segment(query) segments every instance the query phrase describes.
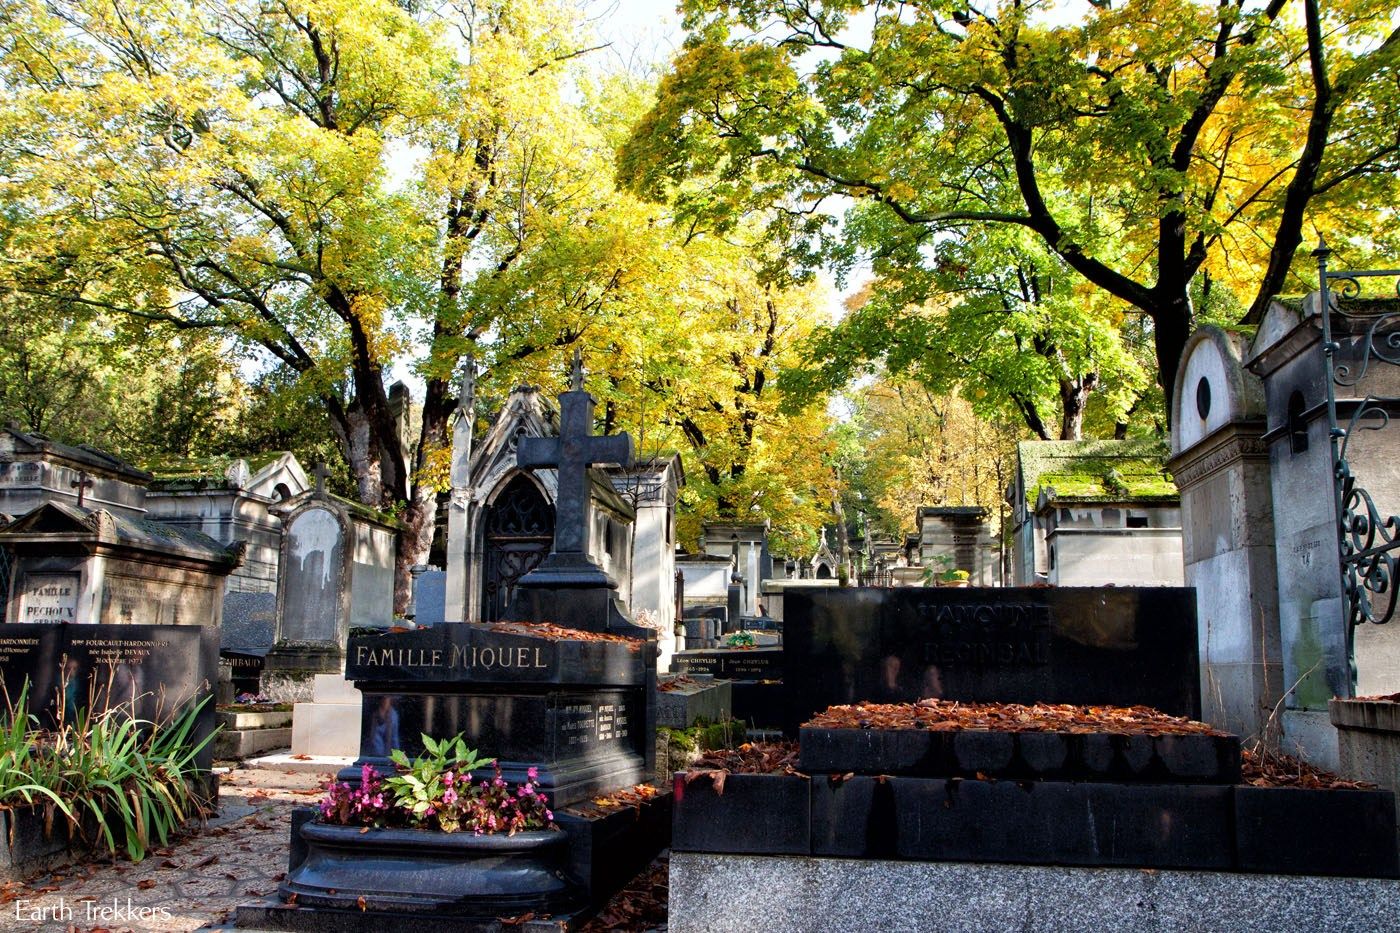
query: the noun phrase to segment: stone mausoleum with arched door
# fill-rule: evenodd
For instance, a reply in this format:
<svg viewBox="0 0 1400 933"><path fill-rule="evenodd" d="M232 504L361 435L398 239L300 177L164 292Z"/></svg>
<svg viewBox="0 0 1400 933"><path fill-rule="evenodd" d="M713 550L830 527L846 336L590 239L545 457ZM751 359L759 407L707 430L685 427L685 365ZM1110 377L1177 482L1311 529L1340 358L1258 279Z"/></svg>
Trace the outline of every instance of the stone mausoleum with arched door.
<svg viewBox="0 0 1400 933"><path fill-rule="evenodd" d="M457 422L451 471L444 622L491 622L502 618L519 579L539 565L550 551L555 529L556 470L527 470L518 465L517 450L521 438L558 436L558 409L534 386L521 386L514 389L482 438L467 438ZM675 618L674 595L675 503L684 478L679 454L650 455L643 449L631 469L601 464L590 468L593 524L588 536L588 550L593 560L616 581L622 602L635 614L646 609L659 629L663 655L668 657Z"/></svg>

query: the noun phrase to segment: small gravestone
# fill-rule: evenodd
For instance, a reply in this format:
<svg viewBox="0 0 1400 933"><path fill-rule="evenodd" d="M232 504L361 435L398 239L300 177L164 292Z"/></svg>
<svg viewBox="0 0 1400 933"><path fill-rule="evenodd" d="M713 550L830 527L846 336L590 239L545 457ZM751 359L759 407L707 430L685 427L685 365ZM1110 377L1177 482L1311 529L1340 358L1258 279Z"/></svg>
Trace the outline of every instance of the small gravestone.
<svg viewBox="0 0 1400 933"><path fill-rule="evenodd" d="M324 485L329 472L323 464L315 470L316 487L306 495L289 500L285 516L277 603L275 644L267 654L264 670L264 689L279 700L305 700L309 695L315 673L340 673L343 669L346 642L352 627L365 626L385 628L391 625L396 526L385 516L329 493Z"/></svg>

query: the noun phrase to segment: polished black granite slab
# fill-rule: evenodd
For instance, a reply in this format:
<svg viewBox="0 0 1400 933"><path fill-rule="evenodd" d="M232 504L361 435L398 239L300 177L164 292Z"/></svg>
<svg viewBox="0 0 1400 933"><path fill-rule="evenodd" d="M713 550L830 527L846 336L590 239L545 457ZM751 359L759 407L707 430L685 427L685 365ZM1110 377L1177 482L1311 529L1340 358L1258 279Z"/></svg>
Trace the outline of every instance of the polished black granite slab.
<svg viewBox="0 0 1400 933"><path fill-rule="evenodd" d="M1380 790L1306 790L1222 784L1128 784L1104 781L987 780L813 773L728 776L722 794L716 794L708 777L675 780L673 850L693 852L1085 866L1104 866L1394 878L1398 874L1393 793Z"/></svg>
<svg viewBox="0 0 1400 933"><path fill-rule="evenodd" d="M654 754L654 704L647 701L654 642L573 641L495 630L481 625L449 624L410 632L354 636L349 643L346 675L363 695L360 759L342 777L355 781L362 762L389 771L389 752L400 748L411 757L423 751L422 735L440 739L460 734L479 754L497 759L507 780L523 781L529 767L538 768L538 785L557 807L646 781Z"/></svg>
<svg viewBox="0 0 1400 933"><path fill-rule="evenodd" d="M1241 779L1240 740L1234 736L1197 735L1134 735L988 731L932 731L925 729L839 729L805 726L800 731L800 768L805 772L888 774L935 777L976 777L1144 783L1176 782L1232 784Z"/></svg>
<svg viewBox="0 0 1400 933"><path fill-rule="evenodd" d="M1174 715L1200 717L1200 706L1195 596L1188 588L910 588L847 588L789 592L785 598L783 666L787 707L783 730L795 735L799 724L830 705L864 701L891 702L933 697L985 702L1147 705Z"/></svg>
<svg viewBox="0 0 1400 933"><path fill-rule="evenodd" d="M365 683L552 685L582 684L623 686L644 684L654 645L642 640L628 643L604 641L568 641L500 631L482 625L454 623L408 632L352 636L347 650L346 679Z"/></svg>
<svg viewBox="0 0 1400 933"><path fill-rule="evenodd" d="M131 624L0 624L0 679L8 696L15 700L27 680L29 684L29 708L42 726L52 727L61 716L71 723L82 709L97 711L133 701L137 718L156 722L168 720L173 710L187 702L209 697L212 684L217 680L218 634L213 627ZM199 715L193 741L201 740L215 729L215 711L212 696ZM212 763L212 743L208 743L197 761L206 770Z"/></svg>
<svg viewBox="0 0 1400 933"><path fill-rule="evenodd" d="M710 675L720 679L741 680L781 680L783 675L783 648L713 648L709 649L679 651L673 655L672 666L677 673Z"/></svg>

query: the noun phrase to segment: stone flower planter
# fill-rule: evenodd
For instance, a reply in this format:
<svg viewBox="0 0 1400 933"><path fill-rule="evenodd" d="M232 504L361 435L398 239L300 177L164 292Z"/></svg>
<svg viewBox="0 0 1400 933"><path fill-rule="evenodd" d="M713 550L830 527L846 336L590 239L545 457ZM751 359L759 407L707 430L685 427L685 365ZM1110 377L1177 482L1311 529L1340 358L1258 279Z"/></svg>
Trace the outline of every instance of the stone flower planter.
<svg viewBox="0 0 1400 933"><path fill-rule="evenodd" d="M533 911L565 914L581 905L577 886L564 870L568 858L567 835L556 831L528 831L509 836L408 829L368 829L309 821L299 828L306 855L278 889L284 900L295 894L297 906L443 915L473 919L488 919Z"/></svg>

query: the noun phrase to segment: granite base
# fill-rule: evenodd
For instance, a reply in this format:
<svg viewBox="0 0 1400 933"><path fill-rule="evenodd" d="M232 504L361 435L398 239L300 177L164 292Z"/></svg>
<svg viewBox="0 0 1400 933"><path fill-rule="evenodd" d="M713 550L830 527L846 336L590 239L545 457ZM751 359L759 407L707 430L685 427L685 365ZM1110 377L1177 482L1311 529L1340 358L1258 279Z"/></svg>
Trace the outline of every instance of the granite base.
<svg viewBox="0 0 1400 933"><path fill-rule="evenodd" d="M1330 933L1361 933L1392 928L1400 910L1400 884L1388 880L1238 874L1211 872L914 862L672 852L670 860L669 930L673 933L783 931L872 930L915 933L935 929L952 933L1107 931L1138 932L1326 930Z"/></svg>

